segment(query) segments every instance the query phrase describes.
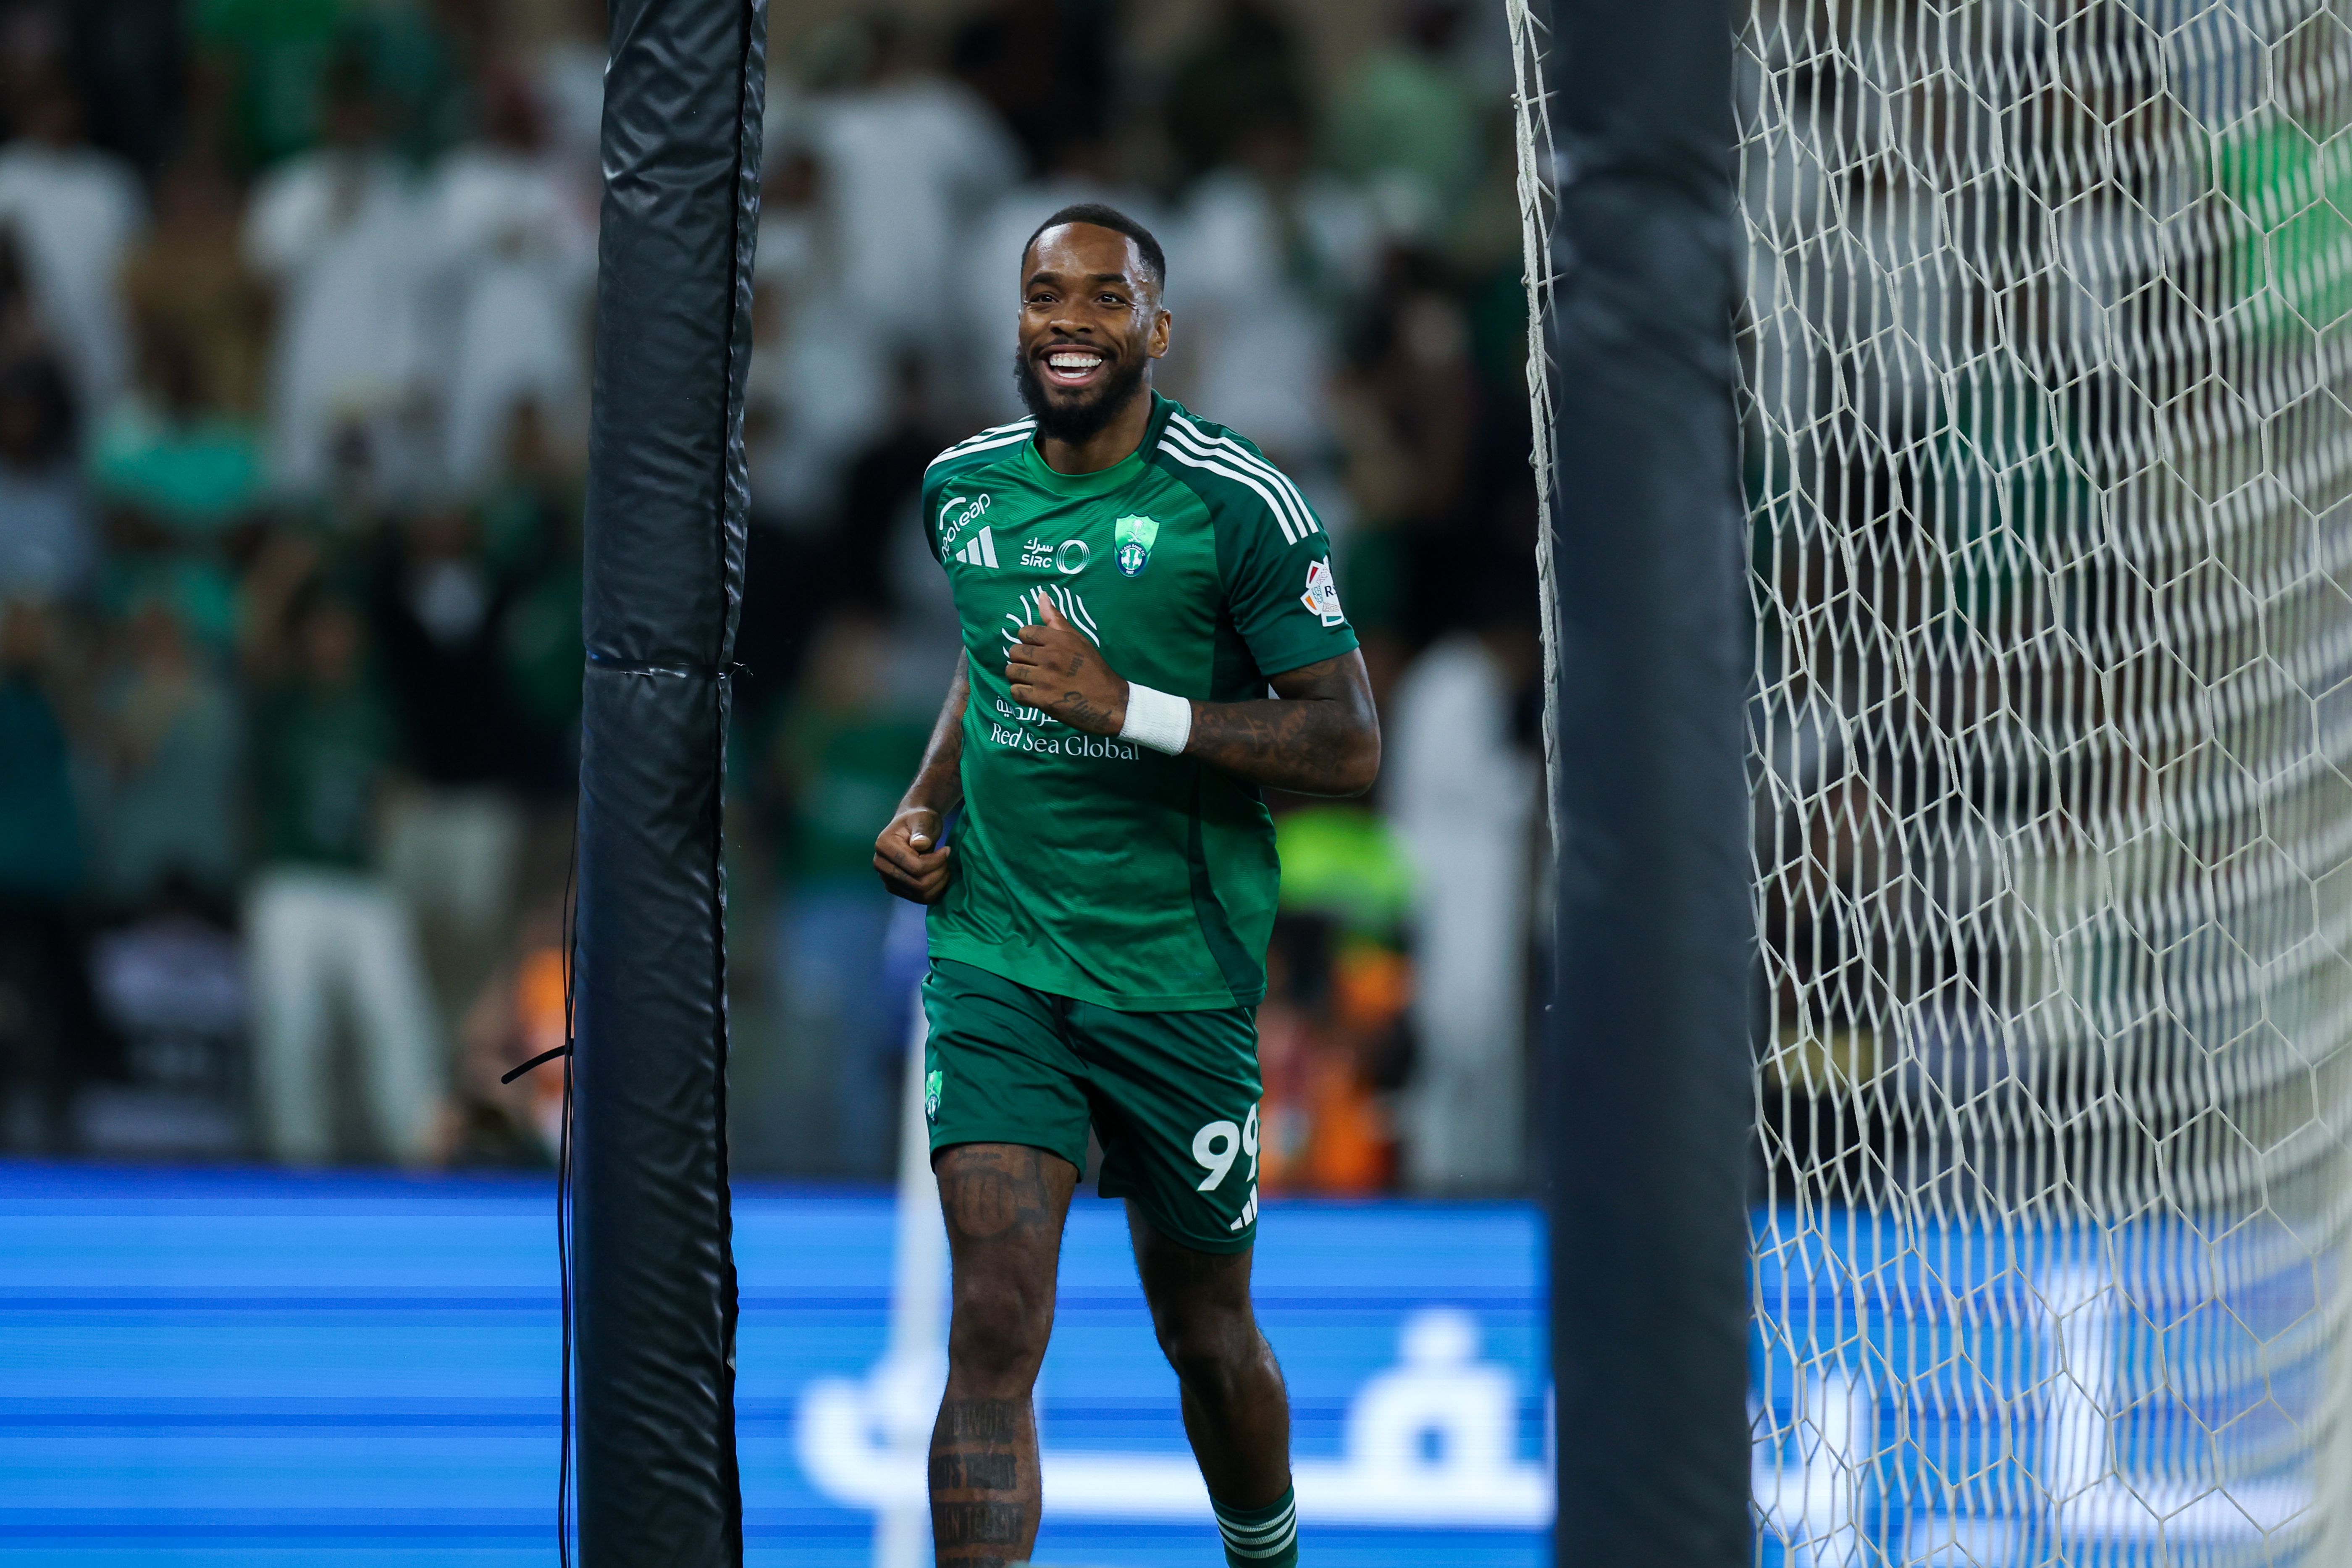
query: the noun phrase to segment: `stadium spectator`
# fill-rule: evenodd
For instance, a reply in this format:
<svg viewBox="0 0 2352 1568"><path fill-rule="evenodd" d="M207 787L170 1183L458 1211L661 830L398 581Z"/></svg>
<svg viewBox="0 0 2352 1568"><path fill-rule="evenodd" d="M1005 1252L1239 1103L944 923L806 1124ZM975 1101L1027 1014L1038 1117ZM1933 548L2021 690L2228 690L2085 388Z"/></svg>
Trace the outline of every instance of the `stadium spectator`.
<svg viewBox="0 0 2352 1568"><path fill-rule="evenodd" d="M63 376L53 361L36 355L0 362L0 604L12 599L48 601L78 595L89 586L97 560L87 497L71 457L72 413Z"/></svg>
<svg viewBox="0 0 2352 1568"><path fill-rule="evenodd" d="M510 411L520 403L531 403L542 420L585 428L587 309L595 262L593 213L580 209L564 168L548 149L543 112L524 79L501 70L483 84L480 136L444 158L429 193L437 248L432 316L448 326L448 341L435 350L445 436L441 477L457 493L474 494L493 481L501 458Z"/></svg>
<svg viewBox="0 0 2352 1568"><path fill-rule="evenodd" d="M341 25L341 48L363 64L372 93L380 107L381 127L392 148L415 169L425 169L463 138L468 124L472 82L487 61L493 7L473 0L369 0L356 5L346 2Z"/></svg>
<svg viewBox="0 0 2352 1568"><path fill-rule="evenodd" d="M530 51L525 68L539 101L546 112L551 150L572 174L585 199L593 205L599 193L604 75L607 58L605 0L565 0L556 29Z"/></svg>
<svg viewBox="0 0 2352 1568"><path fill-rule="evenodd" d="M302 1165L323 1163L335 1153L329 1055L340 1016L347 1020L361 1059L361 1097L382 1152L411 1164L429 1159L437 1148L444 1069L440 1033L407 908L374 866L377 816L390 776L395 731L369 668L365 626L353 605L317 574L314 552L282 541L255 566L247 658L258 689L255 761L262 862L248 889L246 918L255 1016L255 1077L264 1147L276 1158Z"/></svg>
<svg viewBox="0 0 2352 1568"><path fill-rule="evenodd" d="M80 952L74 934L72 905L84 874L81 824L74 797L66 731L50 690L51 619L31 601L0 601L0 1146L28 1152L51 1152L65 1141L77 1044L88 1044Z"/></svg>
<svg viewBox="0 0 2352 1568"><path fill-rule="evenodd" d="M15 232L40 321L61 355L81 408L107 407L124 382L127 365L126 333L118 286L124 257L145 220L145 199L135 174L121 160L87 143L82 104L74 88L59 76L42 76L20 89L17 116L23 134L0 148L0 225Z"/></svg>
<svg viewBox="0 0 2352 1568"><path fill-rule="evenodd" d="M873 821L888 819L928 738L932 718L895 677L900 661L882 625L863 615L845 614L829 619L813 645L801 693L774 732L770 766L787 809L784 891L771 939L771 974L783 999L787 1033L825 1068L832 1092L835 1171L879 1176L892 1170L906 1026L901 997L880 984L893 901L872 875Z"/></svg>
<svg viewBox="0 0 2352 1568"><path fill-rule="evenodd" d="M321 132L321 88L342 24L342 0L200 0L187 7L195 52L194 107L199 126L245 171L264 170L312 147Z"/></svg>
<svg viewBox="0 0 2352 1568"><path fill-rule="evenodd" d="M1023 164L1018 147L1000 120L971 89L923 68L906 29L887 19L877 19L865 30L867 53L862 82L852 90L818 99L809 108L809 128L838 227L842 281L870 351L926 350L953 324L950 267L973 216L1016 181Z"/></svg>
<svg viewBox="0 0 2352 1568"><path fill-rule="evenodd" d="M135 510L165 531L194 541L242 518L262 497L267 479L257 431L251 422L227 413L211 397L201 349L172 321L147 321L137 334L137 375L134 384L101 421L92 445L90 468L97 489L108 503Z"/></svg>
<svg viewBox="0 0 2352 1568"><path fill-rule="evenodd" d="M270 456L279 489L297 497L321 496L335 481L379 497L411 489L419 478L418 405L427 349L422 291L431 257L430 238L409 169L388 152L379 132L379 107L359 60L347 56L328 74L327 144L282 163L258 187L247 222L246 248L250 264L278 287L280 302L269 399Z"/></svg>
<svg viewBox="0 0 2352 1568"><path fill-rule="evenodd" d="M146 174L159 169L185 134L188 59L185 23L186 0L47 0L63 22L64 60L86 103L91 141Z"/></svg>
<svg viewBox="0 0 2352 1568"><path fill-rule="evenodd" d="M191 640L176 609L165 595L142 594L126 621L121 663L101 686L96 707L100 742L91 792L95 798L93 890L106 907L124 910L140 910L174 883L226 907L232 902L241 861L241 768L244 740L236 694Z"/></svg>
<svg viewBox="0 0 2352 1568"><path fill-rule="evenodd" d="M1106 132L1110 95L1118 80L1113 52L1112 13L1109 7L1068 5L1055 0L989 0L972 10L955 30L949 52L950 69L982 96L1019 142L1029 163L1044 166L1059 144L1098 138Z"/></svg>
<svg viewBox="0 0 2352 1568"><path fill-rule="evenodd" d="M528 822L517 788L526 763L521 750L533 732L516 708L509 683L502 634L520 584L488 555L478 519L467 509L444 504L411 517L387 544L373 574L368 606L404 755L415 772L413 780L386 803L383 866L416 919L430 973L452 1024L494 960L509 917Z"/></svg>
<svg viewBox="0 0 2352 1568"><path fill-rule="evenodd" d="M1304 124L1312 110L1301 43L1279 8L1266 0L1223 0L1203 37L1172 71L1164 109L1168 132L1177 159L1180 182L1188 183L1234 160L1243 136L1265 119Z"/></svg>
<svg viewBox="0 0 2352 1568"><path fill-rule="evenodd" d="M1465 579L1479 576L1491 563L1464 542L1480 403L1463 306L1441 268L1426 253L1393 247L1385 254L1381 285L1353 324L1348 362L1332 384L1333 427L1341 451L1343 478L1360 526L1348 540L1349 604L1379 690L1385 691L1396 673L1401 653L1450 622L1465 601ZM1512 563L1525 576L1525 556Z"/></svg>
<svg viewBox="0 0 2352 1568"><path fill-rule="evenodd" d="M738 713L764 726L796 679L810 635L824 612L824 563L839 529L860 521L843 505L845 474L887 417L891 355L879 349L841 294L836 213L825 195L823 164L807 146L772 137L763 174L763 205L754 286L753 352L747 385L745 431L751 489L751 538L746 559L745 606L739 635Z"/></svg>
<svg viewBox="0 0 2352 1568"><path fill-rule="evenodd" d="M812 149L790 142L769 153L763 171L763 203L754 282L754 345L747 393L746 437L752 475L754 516L762 523L795 537L819 532L830 526L841 504L839 484L846 465L886 416L890 352L865 330L863 318L842 294L839 214L828 195L824 164Z"/></svg>
<svg viewBox="0 0 2352 1568"><path fill-rule="evenodd" d="M909 588L927 592L938 582L918 515L924 469L950 439L935 415L929 389L931 375L920 357L907 353L898 360L890 422L850 466L845 479L844 511L826 552L824 579L835 604L879 615L898 609ZM919 587L908 580L919 574Z"/></svg>
<svg viewBox="0 0 2352 1568"><path fill-rule="evenodd" d="M1170 246L1170 298L1187 312L1179 345L1186 398L1207 416L1245 430L1277 460L1306 468L1322 456L1330 439L1328 383L1337 364L1339 330L1372 282L1380 249L1370 210L1354 191L1310 166L1305 121L1268 110L1255 113L1237 139L1238 162L1202 179Z"/></svg>
<svg viewBox="0 0 2352 1568"><path fill-rule="evenodd" d="M245 258L241 237L245 211L239 193L215 160L191 152L165 166L154 186L154 221L124 261L122 288L135 340L152 333L170 337L190 356L194 405L208 416L252 421L261 414L271 319L269 292Z"/></svg>
<svg viewBox="0 0 2352 1568"><path fill-rule="evenodd" d="M54 357L54 349L40 316L24 252L12 227L0 224L0 363L11 363L28 357Z"/></svg>
<svg viewBox="0 0 2352 1568"><path fill-rule="evenodd" d="M531 801L567 811L577 782L577 723L582 700L581 539L583 481L581 447L553 437L532 403L516 405L506 421L505 461L499 480L476 504L486 559L497 564L505 605L496 631L503 682L518 728L508 763L508 783Z"/></svg>
<svg viewBox="0 0 2352 1568"><path fill-rule="evenodd" d="M1482 152L1482 119L1472 84L1452 58L1469 8L1464 0L1405 0L1396 28L1360 60L1331 109L1325 138L1330 166L1369 191L1388 232L1427 241L1441 240L1458 209L1478 186Z"/></svg>
<svg viewBox="0 0 2352 1568"><path fill-rule="evenodd" d="M242 169L262 173L335 139L339 71L351 71L376 105L380 128L389 143L419 165L455 142L462 132L466 100L460 63L437 11L465 19L459 7L435 7L416 0L369 0L362 5L341 0L194 0L189 7L196 55L194 109L198 123Z"/></svg>
<svg viewBox="0 0 2352 1568"><path fill-rule="evenodd" d="M1383 771L1390 819L1418 868L1412 941L1419 973L1412 1016L1420 1048L1404 1121L1407 1178L1416 1190L1439 1193L1512 1191L1524 1180L1526 956L1538 768L1515 733L1516 691L1531 675L1532 652L1505 630L1487 639L1459 633L1433 643L1404 674L1390 704Z"/></svg>

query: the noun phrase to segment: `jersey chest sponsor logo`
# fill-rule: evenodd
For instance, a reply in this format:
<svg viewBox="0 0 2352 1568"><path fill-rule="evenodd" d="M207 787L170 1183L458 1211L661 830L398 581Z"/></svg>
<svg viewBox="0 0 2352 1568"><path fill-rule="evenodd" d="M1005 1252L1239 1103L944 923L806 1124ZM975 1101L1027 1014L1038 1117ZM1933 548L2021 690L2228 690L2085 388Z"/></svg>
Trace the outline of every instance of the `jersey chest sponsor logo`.
<svg viewBox="0 0 2352 1568"><path fill-rule="evenodd" d="M959 537L982 521L992 505L992 497L985 492L973 496L949 496L941 501L936 521L937 531L941 554L950 559L995 570L998 566L992 529L983 525L959 548Z"/></svg>
<svg viewBox="0 0 2352 1568"><path fill-rule="evenodd" d="M1051 583L1022 592L1014 609L1005 613L998 629L1008 648L1019 641L1021 628L1045 623L1041 605L1050 599L1061 615L1097 647L1100 642L1099 630L1082 595L1075 588Z"/></svg>
<svg viewBox="0 0 2352 1568"><path fill-rule="evenodd" d="M1041 570L1051 569L1064 575L1076 575L1084 571L1090 559L1090 547L1084 540L1074 538L1063 540L1057 546L1033 536L1024 543L1020 563L1023 567Z"/></svg>
<svg viewBox="0 0 2352 1568"><path fill-rule="evenodd" d="M1042 735L1018 725L991 720L991 742L997 746L1042 757L1075 760L1137 760L1140 753L1135 742L1069 730Z"/></svg>
<svg viewBox="0 0 2352 1568"><path fill-rule="evenodd" d="M1148 566L1160 527L1157 521L1148 516L1129 515L1117 518L1114 528L1116 564L1122 574L1131 578L1139 575Z"/></svg>

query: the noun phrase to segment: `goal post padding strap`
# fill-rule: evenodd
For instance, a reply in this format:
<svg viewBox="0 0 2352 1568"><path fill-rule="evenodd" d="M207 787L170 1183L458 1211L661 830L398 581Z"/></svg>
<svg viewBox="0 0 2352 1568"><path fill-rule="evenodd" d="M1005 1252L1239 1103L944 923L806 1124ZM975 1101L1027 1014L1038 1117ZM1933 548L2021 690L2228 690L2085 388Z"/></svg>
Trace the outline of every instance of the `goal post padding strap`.
<svg viewBox="0 0 2352 1568"><path fill-rule="evenodd" d="M602 137L604 189L583 589L584 675L580 809L575 1144L579 1524L586 1568L696 1568L742 1560L733 1401L736 1314L725 1134L724 889L720 864L720 780L747 516L742 427L765 65L765 11L761 0L613 0Z"/></svg>
<svg viewBox="0 0 2352 1568"><path fill-rule="evenodd" d="M1554 401L1557 758L1551 779L1563 839L1558 889L1557 994L1546 1082L1558 1452L1558 1562L1623 1568L1738 1568L1750 1558L1746 1180L1750 1142L1751 906L1742 701L1749 664L1733 405L1730 12L1722 0L1552 0L1548 70L1553 131L1561 153L1553 262L1559 276L1547 332Z"/></svg>

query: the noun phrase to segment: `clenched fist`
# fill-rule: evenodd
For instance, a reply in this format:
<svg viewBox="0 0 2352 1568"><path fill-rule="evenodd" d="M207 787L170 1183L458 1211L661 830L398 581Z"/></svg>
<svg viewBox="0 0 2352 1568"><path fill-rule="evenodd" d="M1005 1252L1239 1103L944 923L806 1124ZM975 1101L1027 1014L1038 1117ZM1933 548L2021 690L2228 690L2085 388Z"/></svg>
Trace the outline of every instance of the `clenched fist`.
<svg viewBox="0 0 2352 1568"><path fill-rule="evenodd" d="M899 811L877 838L873 863L887 889L898 897L923 905L936 904L944 897L951 869L951 848L938 843L942 818L940 812L923 807L908 807Z"/></svg>

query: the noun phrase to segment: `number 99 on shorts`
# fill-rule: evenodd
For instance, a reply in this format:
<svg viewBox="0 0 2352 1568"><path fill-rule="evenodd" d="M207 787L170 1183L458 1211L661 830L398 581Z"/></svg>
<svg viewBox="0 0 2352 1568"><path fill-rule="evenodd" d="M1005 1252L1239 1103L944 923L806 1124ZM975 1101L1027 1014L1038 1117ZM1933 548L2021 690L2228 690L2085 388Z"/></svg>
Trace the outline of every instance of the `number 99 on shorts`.
<svg viewBox="0 0 2352 1568"><path fill-rule="evenodd" d="M1254 1221L1257 1207L1256 1187L1260 1138L1259 1109L1253 1104L1240 1127L1231 1121L1214 1121L1202 1125L1192 1138L1192 1157L1208 1173L1197 1184L1198 1192L1213 1193L1221 1186L1243 1155L1248 1158L1246 1179L1250 1187L1240 1214L1227 1228L1238 1232Z"/></svg>

